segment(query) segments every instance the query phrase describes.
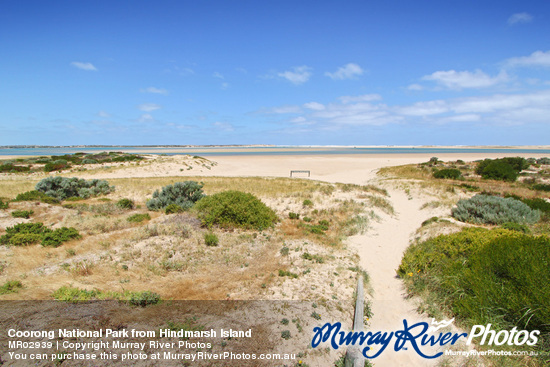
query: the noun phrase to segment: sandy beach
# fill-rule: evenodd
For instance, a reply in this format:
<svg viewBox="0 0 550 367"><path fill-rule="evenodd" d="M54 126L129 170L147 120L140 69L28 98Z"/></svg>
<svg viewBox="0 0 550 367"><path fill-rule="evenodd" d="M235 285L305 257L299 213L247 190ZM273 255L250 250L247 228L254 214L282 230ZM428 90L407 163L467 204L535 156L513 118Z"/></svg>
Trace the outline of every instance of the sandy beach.
<svg viewBox="0 0 550 367"><path fill-rule="evenodd" d="M425 208L425 204L437 197L427 192L418 190L411 194L408 190L377 174L378 170L384 167L427 162L434 154L304 155L230 155L210 156L205 159L198 159L185 155L163 156L150 156L146 164L124 164L112 170L106 167L64 175L75 175L85 178L98 178L102 179L158 177L197 177L289 177L292 171L309 171L309 174L296 172L295 177L332 183L368 184L378 186L387 190L395 214L381 215L379 220L372 223L366 233L349 237L346 242L359 254L361 266L369 273L372 290L370 296L373 314L369 330L391 331L403 328L403 320L429 322L428 316L417 313L417 302L408 298L401 280L396 277L396 270L400 264L403 252L408 246L412 237L423 221L434 216L449 216L450 212L448 207ZM430 361L420 357L413 350L396 353L389 350L374 361L379 366L421 366L436 365L438 361ZM447 153L436 155L441 161L473 161L478 159L517 156L517 153ZM539 158L546 155L529 153L522 156Z"/></svg>

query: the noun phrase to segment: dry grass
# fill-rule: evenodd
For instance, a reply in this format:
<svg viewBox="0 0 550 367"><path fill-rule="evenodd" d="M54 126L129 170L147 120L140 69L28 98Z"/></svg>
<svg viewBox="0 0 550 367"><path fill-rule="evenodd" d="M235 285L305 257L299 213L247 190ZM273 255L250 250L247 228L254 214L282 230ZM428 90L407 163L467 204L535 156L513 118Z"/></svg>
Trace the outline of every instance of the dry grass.
<svg viewBox="0 0 550 367"><path fill-rule="evenodd" d="M374 206L386 211L391 210L384 191L373 187L335 185L307 180L280 178L261 178L185 177L186 180L203 181L206 194L232 189L254 193L272 205L282 217L288 214L288 206L295 207L313 218L313 225L325 219L331 223L326 233L313 233L295 221L284 220L276 228L262 232L213 230L220 240L218 247L205 247L203 236L205 231L191 214L166 215L158 212L150 212L152 218L150 222L134 223L126 222L126 216L144 210L122 211L113 203L97 198L72 203L67 207L40 204L36 217L47 225L74 227L85 237L53 249L44 249L40 245L23 248L5 248L5 254L9 261L0 278L21 278L26 288L11 298L48 298L55 289L68 284L81 288L119 291L155 290L165 298L180 299L215 299L238 298L243 299L273 297L300 298L300 293L293 293L305 286L305 282L278 277L280 269L302 272L307 271L315 278L321 269L334 269L329 273L336 273L336 267L349 267L358 261L341 246L345 235L365 230L370 216L365 214ZM117 187L117 191L107 197L138 197L137 203L144 203L154 190L183 179L179 177L134 179L109 179ZM289 262L278 254L283 243L294 240L308 243L308 249L313 253L331 254L325 264L303 264L303 260ZM331 260L336 257L350 262L343 265ZM306 198L312 200L313 205L304 207L303 202ZM35 203L16 203L22 208ZM320 277L319 283L327 282Z"/></svg>

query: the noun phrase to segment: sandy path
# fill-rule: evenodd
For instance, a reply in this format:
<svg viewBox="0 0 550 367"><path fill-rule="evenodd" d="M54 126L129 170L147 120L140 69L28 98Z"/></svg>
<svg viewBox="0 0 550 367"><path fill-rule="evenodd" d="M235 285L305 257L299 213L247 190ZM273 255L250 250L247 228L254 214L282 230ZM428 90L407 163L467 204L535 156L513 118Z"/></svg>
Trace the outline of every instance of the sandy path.
<svg viewBox="0 0 550 367"><path fill-rule="evenodd" d="M407 319L408 325L422 321L431 321L425 316L420 316L416 311L414 302L405 298L405 291L401 280L396 277L396 271L401 261L403 253L409 244L410 236L421 224L424 220L434 215L428 211L420 211L420 206L425 202L417 198L410 200L403 191L389 188L388 192L396 213L393 217L387 217L372 226L366 234L354 236L349 239L351 245L357 249L361 258L360 264L370 274L373 293L372 308L373 314L368 330L375 331L394 331L403 329L403 319ZM392 343L377 357L373 361L376 366L429 366L436 365L438 359L430 360L420 357L413 349L394 352ZM425 349L425 353L430 355L437 352Z"/></svg>

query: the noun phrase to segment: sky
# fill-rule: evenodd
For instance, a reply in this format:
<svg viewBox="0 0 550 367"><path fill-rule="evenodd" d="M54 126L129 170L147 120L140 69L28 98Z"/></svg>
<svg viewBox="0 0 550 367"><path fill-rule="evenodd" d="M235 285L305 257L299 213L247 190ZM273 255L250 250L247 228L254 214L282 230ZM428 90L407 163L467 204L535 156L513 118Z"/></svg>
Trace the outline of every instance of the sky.
<svg viewBox="0 0 550 367"><path fill-rule="evenodd" d="M387 0L333 1L315 0L227 0L83 1L0 0L0 145L197 145L220 144L333 145L550 145L550 1L469 0Z"/></svg>

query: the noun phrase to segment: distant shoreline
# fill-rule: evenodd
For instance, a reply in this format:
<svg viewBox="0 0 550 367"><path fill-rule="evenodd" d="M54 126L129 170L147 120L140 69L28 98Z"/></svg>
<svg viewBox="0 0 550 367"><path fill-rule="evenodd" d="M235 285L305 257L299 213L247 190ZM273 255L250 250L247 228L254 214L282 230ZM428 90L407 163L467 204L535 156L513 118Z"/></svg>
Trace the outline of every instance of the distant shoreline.
<svg viewBox="0 0 550 367"><path fill-rule="evenodd" d="M348 149L357 148L382 148L411 149L420 148L424 149L428 148L439 149L550 149L550 145L281 145L259 144L245 145L231 144L225 145L6 145L0 146L0 149L47 149L98 148L167 148L283 148L306 149L333 148L344 148Z"/></svg>

